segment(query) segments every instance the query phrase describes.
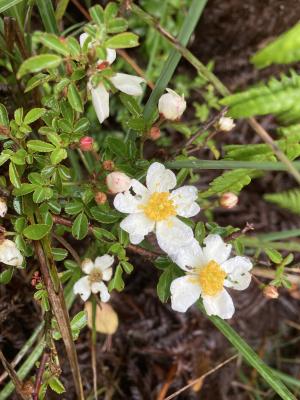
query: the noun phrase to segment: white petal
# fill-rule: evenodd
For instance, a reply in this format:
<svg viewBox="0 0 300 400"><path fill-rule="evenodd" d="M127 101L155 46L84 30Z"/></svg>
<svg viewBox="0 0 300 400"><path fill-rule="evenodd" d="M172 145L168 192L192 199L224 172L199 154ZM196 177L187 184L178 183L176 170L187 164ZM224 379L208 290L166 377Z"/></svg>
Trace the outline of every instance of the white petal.
<svg viewBox="0 0 300 400"><path fill-rule="evenodd" d="M223 319L228 319L232 317L234 313L235 310L233 302L231 297L225 289L223 289L221 293L216 296L203 296L203 304L208 315L216 315Z"/></svg>
<svg viewBox="0 0 300 400"><path fill-rule="evenodd" d="M139 213L142 211L140 207L142 203L141 200L132 195L130 192L123 192L125 193L121 193L117 194L115 198L113 203L115 208L119 211L123 213L130 213L128 214L135 213Z"/></svg>
<svg viewBox="0 0 300 400"><path fill-rule="evenodd" d="M23 257L21 253L14 242L8 239L6 239L1 242L0 247L0 262L1 262L7 265L18 267L22 265L23 261Z"/></svg>
<svg viewBox="0 0 300 400"><path fill-rule="evenodd" d="M112 268L109 268L105 269L102 273L102 277L103 281L108 281L110 280L112 276L113 270Z"/></svg>
<svg viewBox="0 0 300 400"><path fill-rule="evenodd" d="M87 274L91 274L90 273L94 268L94 262L90 259L87 258L83 260L81 266L82 270Z"/></svg>
<svg viewBox="0 0 300 400"><path fill-rule="evenodd" d="M242 271L250 271L252 268L252 263L248 257L237 256L232 258L231 258L224 262L221 266L224 270L225 272L229 274L237 270Z"/></svg>
<svg viewBox="0 0 300 400"><path fill-rule="evenodd" d="M148 218L142 213L134 214L129 215L121 222L120 227L124 230L129 233L131 243L136 244L140 243L146 235L154 229L154 222Z"/></svg>
<svg viewBox="0 0 300 400"><path fill-rule="evenodd" d="M100 297L102 302L106 302L110 299L110 295L106 286L102 281L100 284L101 288L100 289Z"/></svg>
<svg viewBox="0 0 300 400"><path fill-rule="evenodd" d="M193 239L189 245L185 246L181 246L175 254L169 254L170 258L182 269L188 271L194 268L197 268L201 266L205 263L205 258L204 260L203 252L197 240Z"/></svg>
<svg viewBox="0 0 300 400"><path fill-rule="evenodd" d="M192 186L184 186L175 190L171 193L171 197L175 204L177 213L179 215L187 218L195 216L200 210L199 205L195 201L198 197L198 191L196 187Z"/></svg>
<svg viewBox="0 0 300 400"><path fill-rule="evenodd" d="M201 292L200 286L194 282L190 276L184 276L176 279L172 282L170 287L171 297L171 306L174 311L184 312L193 304L199 299Z"/></svg>
<svg viewBox="0 0 300 400"><path fill-rule="evenodd" d="M90 36L86 33L85 32L83 33L79 36L79 42L81 47L83 47L85 42ZM92 46L91 45L91 44L90 42L88 47Z"/></svg>
<svg viewBox="0 0 300 400"><path fill-rule="evenodd" d="M132 179L131 182L131 187L135 194L142 198L148 197L150 194L149 190L142 184L137 180L136 179Z"/></svg>
<svg viewBox="0 0 300 400"><path fill-rule="evenodd" d="M143 94L142 88L140 85L144 80L144 79L137 76L121 73L117 73L116 75L110 78L109 79L116 88L122 92L133 96L139 96Z"/></svg>
<svg viewBox="0 0 300 400"><path fill-rule="evenodd" d="M171 255L174 256L182 246L185 246L191 243L193 239L193 232L191 228L177 218L175 217L170 217L169 219L162 221L157 222L156 227L156 233L158 244L162 250Z"/></svg>
<svg viewBox="0 0 300 400"><path fill-rule="evenodd" d="M251 282L252 276L249 272L235 272L231 274L230 274L224 283L224 286L235 289L240 291L244 290L248 288Z"/></svg>
<svg viewBox="0 0 300 400"><path fill-rule="evenodd" d="M115 61L116 57L116 50L114 49L106 48L106 60L110 65Z"/></svg>
<svg viewBox="0 0 300 400"><path fill-rule="evenodd" d="M103 84L100 84L95 88L90 87L92 98L92 102L98 119L101 124L105 119L109 117L109 94Z"/></svg>
<svg viewBox="0 0 300 400"><path fill-rule="evenodd" d="M224 283L224 286L233 288L237 290L244 290L250 285L252 276L249 272L252 268L252 264L250 260L246 257L237 256L230 259L220 266L229 274L227 278Z"/></svg>
<svg viewBox="0 0 300 400"><path fill-rule="evenodd" d="M78 280L74 285L73 290L75 294L79 294L84 302L85 301L90 297L91 292L91 288L89 278L90 277L86 276Z"/></svg>
<svg viewBox="0 0 300 400"><path fill-rule="evenodd" d="M211 234L206 237L204 241L205 247L203 248L203 252L207 262L213 260L219 264L221 264L227 260L230 254L233 245L224 243L223 239L219 235L213 234Z"/></svg>
<svg viewBox="0 0 300 400"><path fill-rule="evenodd" d="M95 260L94 264L96 268L97 268L101 271L104 271L112 265L114 261L114 257L107 254L105 254L105 255L97 257Z"/></svg>
<svg viewBox="0 0 300 400"><path fill-rule="evenodd" d="M170 170L166 169L161 163L155 162L149 167L147 172L146 181L147 186L150 192L167 192L175 187L177 182L175 174Z"/></svg>

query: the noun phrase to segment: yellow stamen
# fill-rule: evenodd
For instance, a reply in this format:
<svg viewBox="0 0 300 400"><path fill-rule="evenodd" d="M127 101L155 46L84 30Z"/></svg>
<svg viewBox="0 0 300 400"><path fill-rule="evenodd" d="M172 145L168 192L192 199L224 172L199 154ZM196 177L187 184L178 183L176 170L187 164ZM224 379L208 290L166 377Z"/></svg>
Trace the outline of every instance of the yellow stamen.
<svg viewBox="0 0 300 400"><path fill-rule="evenodd" d="M147 204L142 206L143 211L148 218L155 221L161 221L166 219L171 216L176 215L176 209L174 203L172 199L170 199L170 194L167 192L154 192L150 197Z"/></svg>
<svg viewBox="0 0 300 400"><path fill-rule="evenodd" d="M207 265L200 269L198 273L198 280L202 290L202 294L210 296L214 296L221 292L223 288L224 281L226 277L226 273L221 268L219 264L214 261L210 261Z"/></svg>

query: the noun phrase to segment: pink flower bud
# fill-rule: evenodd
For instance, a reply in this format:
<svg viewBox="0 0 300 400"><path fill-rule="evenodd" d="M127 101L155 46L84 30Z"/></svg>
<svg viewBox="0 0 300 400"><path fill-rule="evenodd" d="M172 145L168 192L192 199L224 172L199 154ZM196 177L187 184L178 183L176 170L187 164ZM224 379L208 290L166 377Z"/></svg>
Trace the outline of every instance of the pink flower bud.
<svg viewBox="0 0 300 400"><path fill-rule="evenodd" d="M179 96L176 92L170 89L166 89L168 93L165 94L160 97L158 104L159 113L166 119L173 121L180 119L182 115L186 108L186 101L185 101L183 96Z"/></svg>
<svg viewBox="0 0 300 400"><path fill-rule="evenodd" d="M238 203L238 196L235 194L231 192L228 192L221 195L219 202L220 206L226 209L230 209L235 207Z"/></svg>
<svg viewBox="0 0 300 400"><path fill-rule="evenodd" d="M105 204L107 200L107 195L103 192L97 192L95 195L95 200L97 204Z"/></svg>
<svg viewBox="0 0 300 400"><path fill-rule="evenodd" d="M149 134L149 138L154 141L158 140L160 137L161 136L159 127L155 126L153 126L150 130Z"/></svg>
<svg viewBox="0 0 300 400"><path fill-rule="evenodd" d="M102 165L103 169L107 171L113 171L115 167L114 162L111 160L105 160Z"/></svg>
<svg viewBox="0 0 300 400"><path fill-rule="evenodd" d="M93 149L93 145L94 141L93 138L89 136L84 136L86 137L81 138L79 142L79 146L82 151L91 151Z"/></svg>
<svg viewBox="0 0 300 400"><path fill-rule="evenodd" d="M106 178L106 183L108 188L110 192L114 194L122 192L129 190L129 189L131 185L131 180L127 175L122 172L113 172L109 174L108 174Z"/></svg>
<svg viewBox="0 0 300 400"><path fill-rule="evenodd" d="M266 298L271 299L276 299L280 296L279 295L278 291L276 287L272 285L268 285L263 289L263 293Z"/></svg>

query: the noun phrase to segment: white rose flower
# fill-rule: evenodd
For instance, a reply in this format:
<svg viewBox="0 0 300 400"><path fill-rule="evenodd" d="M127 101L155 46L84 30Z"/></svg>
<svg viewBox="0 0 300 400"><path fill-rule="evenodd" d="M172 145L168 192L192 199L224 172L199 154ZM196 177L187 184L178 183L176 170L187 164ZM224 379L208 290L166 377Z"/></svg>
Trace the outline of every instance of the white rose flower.
<svg viewBox="0 0 300 400"><path fill-rule="evenodd" d="M143 94L141 83L146 82L143 78L136 76L128 74L122 73L117 73L107 79L112 83L114 87L122 92L132 96L139 96ZM91 79L88 84L88 88L91 92L92 100L93 105L99 121L101 123L107 118L109 117L109 93L102 82L95 87L92 86ZM107 53L106 60L98 60L97 65L98 63L99 68L103 63L105 69L105 64L110 65L115 61L116 57L116 50L107 48L106 51ZM81 47L83 46L85 41L89 36L86 32L80 35L79 39ZM92 47L94 43L90 42L88 47Z"/></svg>
<svg viewBox="0 0 300 400"><path fill-rule="evenodd" d="M107 302L110 297L107 287L103 281L108 281L111 279L113 271L111 267L114 261L114 257L106 254L96 258L94 262L89 259L85 259L82 263L82 269L86 275L78 280L75 284L73 290L75 294L79 294L84 302L90 297L91 293L95 294L100 292L100 297L102 302Z"/></svg>
<svg viewBox="0 0 300 400"><path fill-rule="evenodd" d="M160 97L158 104L159 113L163 115L166 119L174 121L175 120L179 120L186 108L186 101L184 100L184 96L179 96L176 92L171 89L167 88L166 91L169 92L165 94Z"/></svg>
<svg viewBox="0 0 300 400"><path fill-rule="evenodd" d="M193 186L184 186L170 192L176 185L176 176L172 171L165 168L162 164L155 162L148 168L146 179L146 187L136 180L132 179L131 184L131 188L135 194L134 196L128 191L124 193L119 193L114 200L114 206L118 211L129 214L121 223L120 227L128 233L131 243L136 244L140 243L148 233L155 232L159 246L167 253L175 253L180 247L190 243L193 239L193 233L192 229L175 216L190 217L194 216L201 210L196 201L198 194L197 188Z"/></svg>
<svg viewBox="0 0 300 400"><path fill-rule="evenodd" d="M204 241L205 246L203 250L195 239L191 246L181 247L175 256L171 255L172 260L185 271L186 275L178 278L173 281L170 288L171 294L171 305L174 311L184 312L202 296L203 304L208 315L216 315L224 319L228 319L232 317L235 310L233 302L231 297L225 288L232 288L238 290L243 290L247 288L251 281L251 275L249 272L252 267L251 261L246 257L237 256L229 259L232 246L225 243L219 235L209 234Z"/></svg>
<svg viewBox="0 0 300 400"><path fill-rule="evenodd" d="M233 119L229 117L224 117L224 116L220 118L218 122L218 127L221 131L228 132L232 130L235 126L234 120Z"/></svg>
<svg viewBox="0 0 300 400"><path fill-rule="evenodd" d="M6 215L7 211L8 207L7 209L7 203L5 199L1 197L0 198L0 217L2 217L2 218Z"/></svg>
<svg viewBox="0 0 300 400"><path fill-rule="evenodd" d="M6 239L4 239L4 240L0 242L0 262L11 266L19 267L22 265L23 261L23 257L21 253L14 242L10 240Z"/></svg>

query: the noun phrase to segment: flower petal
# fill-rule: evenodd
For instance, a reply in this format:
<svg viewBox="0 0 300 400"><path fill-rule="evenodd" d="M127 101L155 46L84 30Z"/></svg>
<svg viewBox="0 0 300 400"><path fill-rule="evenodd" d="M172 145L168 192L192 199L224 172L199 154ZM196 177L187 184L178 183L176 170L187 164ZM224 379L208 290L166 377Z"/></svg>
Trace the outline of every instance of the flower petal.
<svg viewBox="0 0 300 400"><path fill-rule="evenodd" d="M142 184L137 180L136 179L132 179L131 182L131 187L135 194L140 197L143 198L148 197L150 194L149 190Z"/></svg>
<svg viewBox="0 0 300 400"><path fill-rule="evenodd" d="M73 290L75 294L79 294L81 297L83 301L85 301L90 297L91 291L91 287L90 283L89 278L90 277L86 276L81 278L74 284Z"/></svg>
<svg viewBox="0 0 300 400"><path fill-rule="evenodd" d="M252 268L252 264L250 260L246 257L237 256L230 259L225 262L221 266L228 274L228 276L224 283L224 286L233 288L237 290L244 290L250 285L252 276L249 272Z"/></svg>
<svg viewBox="0 0 300 400"><path fill-rule="evenodd" d="M103 281L109 281L111 278L113 273L113 269L112 268L109 268L105 269L102 273L102 277Z"/></svg>
<svg viewBox="0 0 300 400"><path fill-rule="evenodd" d="M0 247L0 262L1 262L7 265L14 266L18 267L22 265L23 261L23 257L21 253L14 242L12 240L6 239L1 242Z"/></svg>
<svg viewBox="0 0 300 400"><path fill-rule="evenodd" d="M94 262L95 267L101 271L101 272L104 271L112 265L114 261L114 257L107 254L105 254L105 255L97 257Z"/></svg>
<svg viewBox="0 0 300 400"><path fill-rule="evenodd" d="M182 246L185 246L191 243L193 239L193 232L191 228L177 218L175 217L170 217L169 219L162 221L157 222L156 227L156 233L158 244L162 250L171 255L174 256Z"/></svg>
<svg viewBox="0 0 300 400"><path fill-rule="evenodd" d="M223 319L229 319L233 316L235 309L232 299L228 292L224 289L216 296L203 296L203 304L208 315L216 315Z"/></svg>
<svg viewBox="0 0 300 400"><path fill-rule="evenodd" d="M172 260L175 263L182 269L186 271L190 271L191 269L196 268L203 265L205 261L202 250L197 240L193 239L189 245L185 246L181 246L175 254L169 254L169 256Z"/></svg>
<svg viewBox="0 0 300 400"><path fill-rule="evenodd" d="M184 312L199 299L201 292L200 286L194 282L189 276L184 276L176 279L172 281L170 288L171 296L171 306L173 310L180 312Z"/></svg>
<svg viewBox="0 0 300 400"><path fill-rule="evenodd" d="M90 274L91 272L94 268L94 263L91 259L87 258L83 260L81 266L82 270L87 274Z"/></svg>
<svg viewBox="0 0 300 400"><path fill-rule="evenodd" d="M83 47L85 42L90 36L91 35L89 35L85 32L83 33L79 36L79 39L80 47ZM90 42L88 46L89 48L91 47L91 43Z"/></svg>
<svg viewBox="0 0 300 400"><path fill-rule="evenodd" d="M115 61L116 57L116 50L114 49L106 48L106 60L110 65Z"/></svg>
<svg viewBox="0 0 300 400"><path fill-rule="evenodd" d="M130 214L135 213L139 213L142 211L140 207L142 203L141 204L141 199L138 199L137 196L133 196L129 191L127 192L117 194L115 198L113 203L115 208L119 211L123 213L128 213Z"/></svg>
<svg viewBox="0 0 300 400"><path fill-rule="evenodd" d="M155 162L148 168L146 179L146 184L150 192L167 192L175 187L177 183L175 174L170 170L166 169L161 163Z"/></svg>
<svg viewBox="0 0 300 400"><path fill-rule="evenodd" d="M100 284L101 288L100 289L100 297L102 302L108 302L109 298L110 300L110 295L106 286L102 281Z"/></svg>
<svg viewBox="0 0 300 400"><path fill-rule="evenodd" d="M130 214L121 222L120 227L124 230L129 233L129 236L131 243L136 244L140 243L149 232L153 231L154 227L154 221L152 221L148 218L142 213L136 214Z"/></svg>
<svg viewBox="0 0 300 400"><path fill-rule="evenodd" d="M146 80L137 76L121 73L115 73L117 74L113 76L109 78L109 79L116 88L122 92L133 96L139 96L143 94L142 87L139 85Z"/></svg>
<svg viewBox="0 0 300 400"><path fill-rule="evenodd" d="M252 263L248 257L247 257L238 256L231 258L224 262L221 266L227 274L233 273L237 270L242 271L250 271L252 268Z"/></svg>
<svg viewBox="0 0 300 400"><path fill-rule="evenodd" d="M99 84L96 88L89 86L91 91L92 98L92 102L98 119L101 124L105 119L109 117L109 94L103 84Z"/></svg>
<svg viewBox="0 0 300 400"><path fill-rule="evenodd" d="M195 216L200 210L199 205L195 201L198 196L198 191L196 187L192 186L184 186L175 190L171 193L171 197L175 204L177 213L179 215L187 218Z"/></svg>
<svg viewBox="0 0 300 400"><path fill-rule="evenodd" d="M203 248L203 252L207 262L213 260L218 263L221 264L227 260L230 254L233 245L224 243L224 242L220 235L212 234L211 234L206 237L204 241L205 247Z"/></svg>

